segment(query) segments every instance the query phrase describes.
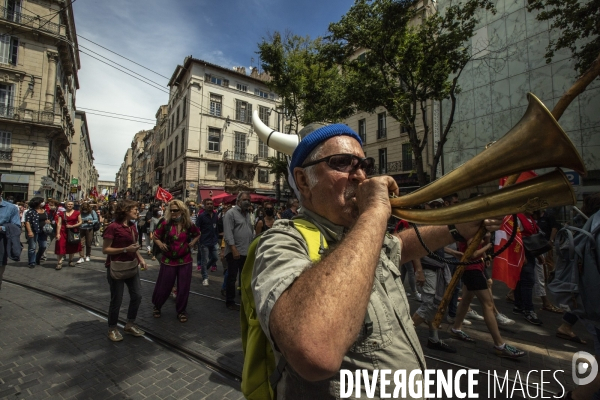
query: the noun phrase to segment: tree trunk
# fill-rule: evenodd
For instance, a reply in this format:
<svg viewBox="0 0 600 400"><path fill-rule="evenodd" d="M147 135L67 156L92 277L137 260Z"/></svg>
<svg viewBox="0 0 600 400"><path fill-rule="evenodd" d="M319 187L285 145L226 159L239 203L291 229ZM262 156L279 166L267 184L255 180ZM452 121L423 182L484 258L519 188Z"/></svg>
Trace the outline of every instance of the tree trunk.
<svg viewBox="0 0 600 400"><path fill-rule="evenodd" d="M600 53L597 58L593 61L591 65L563 95L553 109L552 114L556 120L558 120L573 100L586 89L589 84L600 75Z"/></svg>

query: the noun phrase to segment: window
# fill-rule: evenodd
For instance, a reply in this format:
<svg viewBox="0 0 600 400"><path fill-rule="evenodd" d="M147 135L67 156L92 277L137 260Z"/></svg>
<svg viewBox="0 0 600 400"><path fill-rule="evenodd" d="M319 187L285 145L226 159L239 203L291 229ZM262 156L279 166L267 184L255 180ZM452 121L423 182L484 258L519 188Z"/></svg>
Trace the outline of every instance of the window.
<svg viewBox="0 0 600 400"><path fill-rule="evenodd" d="M225 79L219 77L213 76L209 74L205 74L205 81L215 84L220 86L229 87L229 80Z"/></svg>
<svg viewBox="0 0 600 400"><path fill-rule="evenodd" d="M173 180L175 181L177 178L177 168L175 168L177 167L173 168Z"/></svg>
<svg viewBox="0 0 600 400"><path fill-rule="evenodd" d="M409 171L413 169L412 150L411 144L409 143L405 143L403 144L402 145L402 159L403 171Z"/></svg>
<svg viewBox="0 0 600 400"><path fill-rule="evenodd" d="M6 19L10 21L19 22L20 22L21 4L21 0L7 0L6 5Z"/></svg>
<svg viewBox="0 0 600 400"><path fill-rule="evenodd" d="M363 143L363 145L366 144L366 120L364 119L362 119L358 121L358 133Z"/></svg>
<svg viewBox="0 0 600 400"><path fill-rule="evenodd" d="M388 149L384 148L383 149L379 149L379 173L382 174L386 173L387 169L387 150Z"/></svg>
<svg viewBox="0 0 600 400"><path fill-rule="evenodd" d="M19 39L15 37L8 35L0 35L0 63L16 65L17 63L17 56L19 44Z"/></svg>
<svg viewBox="0 0 600 400"><path fill-rule="evenodd" d="M270 97L268 92L265 92L257 88L255 88L255 95L268 99Z"/></svg>
<svg viewBox="0 0 600 400"><path fill-rule="evenodd" d="M12 132L0 131L0 150L6 150L11 149L11 146Z"/></svg>
<svg viewBox="0 0 600 400"><path fill-rule="evenodd" d="M206 178L209 179L218 179L219 168L219 164L209 163L207 163Z"/></svg>
<svg viewBox="0 0 600 400"><path fill-rule="evenodd" d="M180 179L183 179L184 164L182 164L184 163L180 164L179 169L179 173Z"/></svg>
<svg viewBox="0 0 600 400"><path fill-rule="evenodd" d="M181 144L181 154L183 155L185 151L185 129L182 129Z"/></svg>
<svg viewBox="0 0 600 400"><path fill-rule="evenodd" d="M260 106L259 107L259 117L262 122L266 125L269 126L269 119L270 109L266 107Z"/></svg>
<svg viewBox="0 0 600 400"><path fill-rule="evenodd" d="M268 146L263 141L259 139L258 150L258 154L259 158L264 159L266 159L268 156Z"/></svg>
<svg viewBox="0 0 600 400"><path fill-rule="evenodd" d="M210 115L219 116L219 118L222 114L222 96L217 95L213 94L210 94Z"/></svg>
<svg viewBox="0 0 600 400"><path fill-rule="evenodd" d="M377 138L379 139L386 138L386 113L384 112L378 114L378 125Z"/></svg>
<svg viewBox="0 0 600 400"><path fill-rule="evenodd" d="M182 119L186 117L186 109L187 101L187 97L184 97L182 105Z"/></svg>
<svg viewBox="0 0 600 400"><path fill-rule="evenodd" d="M251 104L240 100L236 100L236 107L235 118L237 121L246 122L251 122L252 106Z"/></svg>
<svg viewBox="0 0 600 400"><path fill-rule="evenodd" d="M245 84L237 83L236 88L241 91L246 92L248 91L247 85Z"/></svg>
<svg viewBox="0 0 600 400"><path fill-rule="evenodd" d="M261 183L268 183L269 181L269 171L266 169L259 169L258 172L258 182Z"/></svg>
<svg viewBox="0 0 600 400"><path fill-rule="evenodd" d="M234 159L237 160L245 160L246 156L246 137L245 133L235 132L234 155Z"/></svg>
<svg viewBox="0 0 600 400"><path fill-rule="evenodd" d="M366 52L364 52L360 54L357 58L361 63L364 63L366 60Z"/></svg>
<svg viewBox="0 0 600 400"><path fill-rule="evenodd" d="M174 129L174 115L172 115L171 120L171 133L173 133Z"/></svg>
<svg viewBox="0 0 600 400"><path fill-rule="evenodd" d="M406 126L402 125L400 125L400 134L407 134L408 132L408 128Z"/></svg>
<svg viewBox="0 0 600 400"><path fill-rule="evenodd" d="M13 103L13 91L14 87L12 84L6 85L8 84L0 84L0 116L6 116L10 117L13 115L13 111L12 107Z"/></svg>
<svg viewBox="0 0 600 400"><path fill-rule="evenodd" d="M176 121L175 126L178 126L180 121L180 108L178 105L176 112Z"/></svg>
<svg viewBox="0 0 600 400"><path fill-rule="evenodd" d="M177 135L174 142L174 159L178 158L177 157L178 145L179 138Z"/></svg>
<svg viewBox="0 0 600 400"><path fill-rule="evenodd" d="M208 150L211 151L216 151L216 152L220 151L220 129L214 128L209 128L208 143Z"/></svg>

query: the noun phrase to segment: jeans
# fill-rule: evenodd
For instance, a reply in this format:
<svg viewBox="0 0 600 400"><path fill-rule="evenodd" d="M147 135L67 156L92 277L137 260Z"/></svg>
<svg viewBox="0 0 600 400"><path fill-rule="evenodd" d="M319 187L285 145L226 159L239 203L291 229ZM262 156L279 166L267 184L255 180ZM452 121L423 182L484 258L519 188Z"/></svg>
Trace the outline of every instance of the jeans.
<svg viewBox="0 0 600 400"><path fill-rule="evenodd" d="M138 310L142 300L140 276L138 272L134 277L122 280L113 279L110 274L110 269L107 267L107 278L110 289L111 297L108 315L108 324L109 328L113 328L117 326L119 315L119 313L123 298L124 286L127 285L129 293L130 299L127 317L128 322L132 322L136 319Z"/></svg>
<svg viewBox="0 0 600 400"><path fill-rule="evenodd" d="M218 243L212 246L208 246L200 245L200 251L198 252L197 261L198 264L201 268L202 279L208 279L207 269L211 266L216 264L218 258L219 248Z"/></svg>
<svg viewBox="0 0 600 400"><path fill-rule="evenodd" d="M533 290L535 279L535 257L528 257L522 268L520 279L515 288L514 292L515 302L515 306L526 311L533 311Z"/></svg>
<svg viewBox="0 0 600 400"><path fill-rule="evenodd" d="M27 237L28 249L28 261L29 265L36 264L40 265L41 258L46 250L47 244L47 236L42 232L34 233L34 237L31 238Z"/></svg>
<svg viewBox="0 0 600 400"><path fill-rule="evenodd" d="M226 254L226 258L228 265L228 271L226 291L226 304L227 306L235 304L236 286L236 281L239 272L241 274L242 269L246 259L246 255L240 255L239 259L234 259L232 253Z"/></svg>

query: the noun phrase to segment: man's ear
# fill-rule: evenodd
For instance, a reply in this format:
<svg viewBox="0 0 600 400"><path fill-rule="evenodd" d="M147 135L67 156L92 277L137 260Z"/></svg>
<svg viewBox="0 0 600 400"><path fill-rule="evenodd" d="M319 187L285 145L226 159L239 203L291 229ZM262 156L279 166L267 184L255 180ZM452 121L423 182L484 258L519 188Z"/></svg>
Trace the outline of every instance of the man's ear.
<svg viewBox="0 0 600 400"><path fill-rule="evenodd" d="M310 195L310 190L307 178L303 168L296 167L293 174L298 191L301 195L302 198L306 200L310 200L311 196Z"/></svg>

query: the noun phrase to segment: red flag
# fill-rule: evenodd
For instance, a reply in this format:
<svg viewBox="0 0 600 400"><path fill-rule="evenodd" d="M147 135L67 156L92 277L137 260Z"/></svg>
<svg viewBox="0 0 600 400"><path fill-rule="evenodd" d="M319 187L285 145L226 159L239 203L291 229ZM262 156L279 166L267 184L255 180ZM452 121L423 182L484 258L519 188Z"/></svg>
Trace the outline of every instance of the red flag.
<svg viewBox="0 0 600 400"><path fill-rule="evenodd" d="M527 171L521 172L516 182L517 183L519 183L532 178L538 176L534 171L530 170L531 171ZM505 177L500 179L499 183L500 189L504 186L507 179L507 177Z"/></svg>
<svg viewBox="0 0 600 400"><path fill-rule="evenodd" d="M517 232L514 240L508 248L494 259L493 264L492 279L504 282L510 289L514 289L520 278L521 269L525 261L525 257L521 233L517 225ZM503 246L507 243L513 231L514 222L511 215L505 217L500 229L495 232L495 236L494 251L498 251Z"/></svg>
<svg viewBox="0 0 600 400"><path fill-rule="evenodd" d="M157 189L156 196L155 194L155 199L160 200L166 202L168 202L173 199L173 196L166 190L159 186Z"/></svg>
<svg viewBox="0 0 600 400"><path fill-rule="evenodd" d="M98 193L96 187L94 187L90 192L90 196L94 198L98 198Z"/></svg>

